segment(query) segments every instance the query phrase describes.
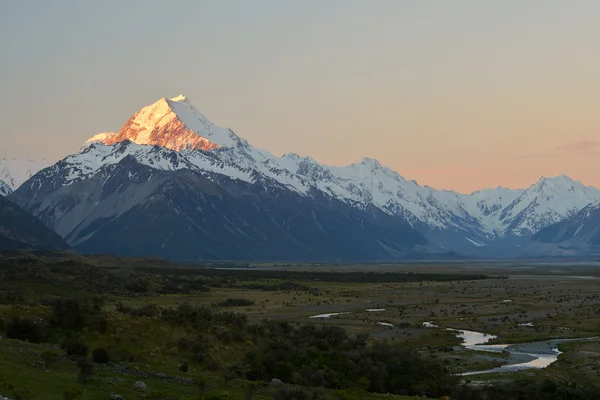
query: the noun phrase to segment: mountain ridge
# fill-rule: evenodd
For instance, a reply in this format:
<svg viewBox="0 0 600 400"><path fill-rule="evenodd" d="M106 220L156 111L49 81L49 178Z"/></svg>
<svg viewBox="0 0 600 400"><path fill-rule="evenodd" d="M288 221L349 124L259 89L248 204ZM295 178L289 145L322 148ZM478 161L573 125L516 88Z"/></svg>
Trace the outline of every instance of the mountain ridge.
<svg viewBox="0 0 600 400"><path fill-rule="evenodd" d="M0 250L27 249L64 250L68 249L67 245L60 236L45 226L38 219L26 212L16 204L10 201L4 197L0 195Z"/></svg>
<svg viewBox="0 0 600 400"><path fill-rule="evenodd" d="M194 107L186 97L181 95L170 99L163 98L133 114L118 133L103 133L90 138L78 153L67 157L33 177L37 187L50 191L93 179L97 173L108 173L105 167L118 165L129 156L139 164L158 171L192 171L213 182L219 181L218 175L247 184L292 191L298 196L311 199L317 193L367 214L376 209L395 220L404 221L440 249L478 255L484 252L501 253L527 241L537 231L572 215L590 203L600 202L600 190L583 184L563 175L550 178L542 177L529 188L512 190L501 187L481 190L468 194L434 189L405 178L397 172L368 157L346 166L330 166L320 163L309 156L303 157L291 152L277 157L266 150L256 148L229 129L216 126ZM18 189L13 196L34 209L34 214L42 212L22 197L25 190ZM38 193L29 190L31 197Z"/></svg>

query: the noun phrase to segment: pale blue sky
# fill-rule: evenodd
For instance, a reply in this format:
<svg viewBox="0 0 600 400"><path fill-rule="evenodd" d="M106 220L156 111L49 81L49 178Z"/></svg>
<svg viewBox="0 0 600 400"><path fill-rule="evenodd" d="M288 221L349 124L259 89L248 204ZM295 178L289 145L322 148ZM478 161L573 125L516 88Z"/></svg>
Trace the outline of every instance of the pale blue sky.
<svg viewBox="0 0 600 400"><path fill-rule="evenodd" d="M346 164L368 156L376 158L411 179L437 187L469 191L485 186L525 186L541 175L567 174L586 183L600 186L599 164L600 136L600 1L539 0L521 1L429 0L337 0L93 1L0 0L0 89L1 151L13 155L58 159L76 151L85 139L100 131L117 131L136 110L161 98L184 94L215 123L230 127L247 140L278 155L292 151L332 164Z"/></svg>

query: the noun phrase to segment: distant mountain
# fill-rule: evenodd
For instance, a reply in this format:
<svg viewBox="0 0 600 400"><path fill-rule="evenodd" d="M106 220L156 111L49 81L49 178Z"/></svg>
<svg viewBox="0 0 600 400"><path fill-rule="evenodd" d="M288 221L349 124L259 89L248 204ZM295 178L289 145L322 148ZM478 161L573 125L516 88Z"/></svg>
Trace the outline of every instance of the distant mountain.
<svg viewBox="0 0 600 400"><path fill-rule="evenodd" d="M591 251L595 253L600 253L600 203L588 205L578 212L559 222L546 227L535 234L532 238L533 245L529 246L533 248L541 248L541 244L552 245L556 246L544 246L548 249L554 249L554 252L559 252L563 253L576 251L583 252Z"/></svg>
<svg viewBox="0 0 600 400"><path fill-rule="evenodd" d="M48 160L37 160L21 159L0 154L0 195L5 196L15 190L24 182L36 173L51 164Z"/></svg>
<svg viewBox="0 0 600 400"><path fill-rule="evenodd" d="M290 171L301 176L320 190L358 208L365 208L374 205L387 213L407 220L431 242L446 249L468 254L501 256L511 252L514 256L518 250L517 245L524 243L539 229L559 221L595 201L600 201L600 190L584 185L565 176L549 178L543 177L529 188L513 190L503 188L487 189L467 195L418 185L415 181L408 181L396 172L371 159L345 167L333 167L320 164L309 157L304 158L294 154L287 154L282 157L282 164Z"/></svg>
<svg viewBox="0 0 600 400"><path fill-rule="evenodd" d="M0 196L0 250L19 249L34 249L63 250L69 248L60 236L48 228L36 218L26 212L18 206L5 198Z"/></svg>
<svg viewBox="0 0 600 400"><path fill-rule="evenodd" d="M162 255L190 258L317 258L364 259L405 257L409 254L457 254L483 256L517 256L537 231L571 216L589 204L600 201L600 190L586 186L565 176L543 177L529 188L513 190L503 188L485 189L468 195L418 185L369 157L348 166L329 166L292 153L277 157L265 150L257 149L229 129L215 126L182 95L171 99L164 98L136 112L119 131L99 134L89 139L78 152L37 174L9 197L60 233L72 245L90 252L111 252Z"/></svg>

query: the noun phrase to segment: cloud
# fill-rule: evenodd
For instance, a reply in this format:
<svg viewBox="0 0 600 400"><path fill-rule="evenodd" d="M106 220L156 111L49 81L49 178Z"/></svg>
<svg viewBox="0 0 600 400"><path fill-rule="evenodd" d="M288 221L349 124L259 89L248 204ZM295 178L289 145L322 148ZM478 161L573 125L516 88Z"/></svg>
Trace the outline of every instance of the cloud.
<svg viewBox="0 0 600 400"><path fill-rule="evenodd" d="M555 158L559 156L555 153L551 153L550 152L546 153L534 153L519 155L518 155L513 158L522 159L526 159L547 158Z"/></svg>
<svg viewBox="0 0 600 400"><path fill-rule="evenodd" d="M583 140L573 141L557 146L552 150L545 152L518 155L514 158L523 159L548 158L559 158L576 156L580 157L585 156L595 156L600 154L600 142L598 141L585 139Z"/></svg>
<svg viewBox="0 0 600 400"><path fill-rule="evenodd" d="M557 147L557 150L567 154L598 154L598 147L600 143L598 141L588 140L581 140L562 145Z"/></svg>

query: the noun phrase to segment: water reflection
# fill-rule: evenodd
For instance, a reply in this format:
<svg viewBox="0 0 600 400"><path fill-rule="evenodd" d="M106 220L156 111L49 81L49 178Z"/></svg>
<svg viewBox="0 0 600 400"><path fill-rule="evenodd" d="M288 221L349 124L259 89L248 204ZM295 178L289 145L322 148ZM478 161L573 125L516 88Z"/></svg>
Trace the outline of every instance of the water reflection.
<svg viewBox="0 0 600 400"><path fill-rule="evenodd" d="M348 314L348 312L340 312L336 313L332 313L322 314L311 316L308 318L329 318L333 316L340 315Z"/></svg>
<svg viewBox="0 0 600 400"><path fill-rule="evenodd" d="M561 353L557 347L558 343L569 339L556 340L544 342L536 342L516 344L488 344L489 340L497 338L499 336L473 331L448 328L446 330L455 332L456 336L462 339L462 346L467 349L495 353L501 353L507 350L510 354L509 364L487 370L467 372L460 374L464 376L500 372L510 372L528 369L539 369L544 368L556 361ZM431 322L424 322L423 326L429 328L437 328L439 327Z"/></svg>

